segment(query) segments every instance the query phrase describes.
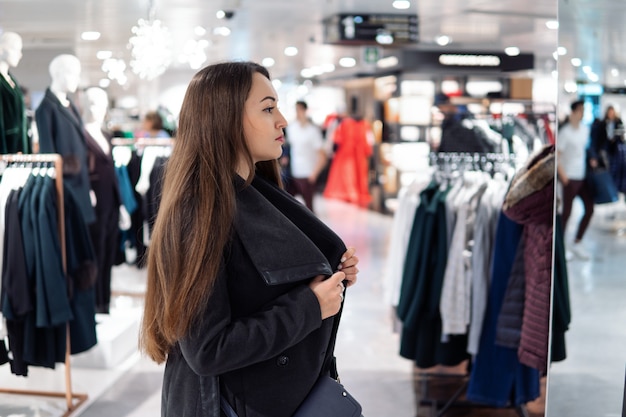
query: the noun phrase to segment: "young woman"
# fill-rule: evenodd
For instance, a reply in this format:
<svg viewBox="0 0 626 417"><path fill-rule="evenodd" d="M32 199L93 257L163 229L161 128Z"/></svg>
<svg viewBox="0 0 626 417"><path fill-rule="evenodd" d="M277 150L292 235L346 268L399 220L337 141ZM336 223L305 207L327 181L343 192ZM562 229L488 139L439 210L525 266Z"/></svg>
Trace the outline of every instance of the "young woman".
<svg viewBox="0 0 626 417"><path fill-rule="evenodd" d="M344 287L356 283L358 259L353 248L346 249L340 238L306 208L281 189L279 164L286 120L276 107L278 99L266 68L250 62L227 62L206 67L196 74L189 85L180 113L177 142L166 168L162 198L148 255L148 280L141 339L142 350L158 363L166 361L162 398L162 416L191 417L220 416L220 401L223 410L231 407L239 417L290 417L321 374L328 374L333 366L331 330L341 308Z"/></svg>

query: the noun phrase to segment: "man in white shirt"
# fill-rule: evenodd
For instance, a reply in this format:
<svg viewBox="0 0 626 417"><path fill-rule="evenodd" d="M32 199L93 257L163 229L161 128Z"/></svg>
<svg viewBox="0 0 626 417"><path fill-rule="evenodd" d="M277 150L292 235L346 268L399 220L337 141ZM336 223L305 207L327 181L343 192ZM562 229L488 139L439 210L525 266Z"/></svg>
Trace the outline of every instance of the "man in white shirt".
<svg viewBox="0 0 626 417"><path fill-rule="evenodd" d="M584 214L578 224L574 240L569 249L573 255L584 260L589 259L589 255L582 246L581 241L592 217L594 209L593 192L585 179L586 175L587 149L590 138L590 129L582 121L584 114L584 101L579 100L570 104L571 111L568 122L558 130L557 145L557 167L558 177L563 187L563 199L562 212L563 230L565 230L570 216L574 197L580 197L584 206ZM593 167L596 161L591 159L589 164Z"/></svg>
<svg viewBox="0 0 626 417"><path fill-rule="evenodd" d="M319 127L313 124L307 116L308 105L303 101L296 102L296 120L287 126L287 141L290 147L290 158L291 174L290 183L287 189L294 196L301 195L306 206L313 212L313 199L316 188L316 184L317 178L327 162L327 158L324 148L323 138Z"/></svg>

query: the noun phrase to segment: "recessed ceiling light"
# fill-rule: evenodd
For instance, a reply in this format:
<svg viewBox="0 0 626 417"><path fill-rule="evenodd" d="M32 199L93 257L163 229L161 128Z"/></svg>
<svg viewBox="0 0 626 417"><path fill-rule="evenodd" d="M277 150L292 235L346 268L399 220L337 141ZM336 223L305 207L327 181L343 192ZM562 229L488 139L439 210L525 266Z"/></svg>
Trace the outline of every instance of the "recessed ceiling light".
<svg viewBox="0 0 626 417"><path fill-rule="evenodd" d="M267 57L262 60L262 65L268 68L273 66L275 64L275 60L274 59L270 57Z"/></svg>
<svg viewBox="0 0 626 417"><path fill-rule="evenodd" d="M213 33L213 34L222 36L226 36L225 37L230 35L231 31L228 27L222 26L223 27L218 27L214 28Z"/></svg>
<svg viewBox="0 0 626 417"><path fill-rule="evenodd" d="M198 36L203 36L206 34L206 30L204 27L200 26L196 26L194 29L194 33Z"/></svg>
<svg viewBox="0 0 626 417"><path fill-rule="evenodd" d="M409 8L411 4L410 5L410 1L406 0L394 0L392 4L394 8L403 10Z"/></svg>
<svg viewBox="0 0 626 417"><path fill-rule="evenodd" d="M557 51L558 55L566 55L567 53L567 49L565 47L561 46L557 48Z"/></svg>
<svg viewBox="0 0 626 417"><path fill-rule="evenodd" d="M582 65L582 63L581 59L577 58L572 58L571 60L571 64L576 67L578 67Z"/></svg>
<svg viewBox="0 0 626 417"><path fill-rule="evenodd" d="M96 57L99 59L103 60L108 59L112 57L112 51L106 50L101 50L96 53Z"/></svg>
<svg viewBox="0 0 626 417"><path fill-rule="evenodd" d="M513 47L508 47L504 50L506 55L511 56L518 56L520 53L520 49L517 47L511 46Z"/></svg>
<svg viewBox="0 0 626 417"><path fill-rule="evenodd" d="M546 27L550 29L555 30L559 28L559 24L558 20L550 20L546 22Z"/></svg>
<svg viewBox="0 0 626 417"><path fill-rule="evenodd" d="M223 19L225 16L225 11L221 10L218 10L216 13L216 17L219 19Z"/></svg>
<svg viewBox="0 0 626 417"><path fill-rule="evenodd" d="M99 39L101 35L101 33L96 31L86 31L81 34L81 38L84 40L90 41L94 41Z"/></svg>
<svg viewBox="0 0 626 417"><path fill-rule="evenodd" d="M298 50L296 47L290 46L285 48L284 53L287 56L294 56L298 54Z"/></svg>
<svg viewBox="0 0 626 417"><path fill-rule="evenodd" d="M354 58L350 57L344 57L339 60L339 65L346 68L353 67L356 65L356 61Z"/></svg>
<svg viewBox="0 0 626 417"><path fill-rule="evenodd" d="M441 46L445 46L449 44L451 42L451 38L449 36L443 35L439 35L435 40L437 44Z"/></svg>

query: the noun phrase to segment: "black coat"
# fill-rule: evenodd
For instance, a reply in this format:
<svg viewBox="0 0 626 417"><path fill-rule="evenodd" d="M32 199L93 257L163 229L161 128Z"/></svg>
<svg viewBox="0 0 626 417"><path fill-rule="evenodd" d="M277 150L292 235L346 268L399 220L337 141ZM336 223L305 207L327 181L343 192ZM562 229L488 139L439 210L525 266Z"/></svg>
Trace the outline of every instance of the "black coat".
<svg viewBox="0 0 626 417"><path fill-rule="evenodd" d="M86 224L94 223L95 219L95 213L91 204L87 152L87 147L85 141L86 132L77 109L71 102L69 108L64 107L55 95L48 88L41 103L37 108L35 114L39 137L40 153L59 153L63 158L63 172L64 182L73 189Z"/></svg>
<svg viewBox="0 0 626 417"><path fill-rule="evenodd" d="M219 415L219 391L235 409L239 417L290 417L305 397L320 374L329 372L332 357L328 350L334 317L322 322L319 302L308 286L310 279L320 274L330 275L335 271L346 248L340 238L306 208L286 193L257 177L251 186L237 192L237 209L232 240L225 252L223 265L216 280L213 292L200 323L176 347L168 356L163 385L162 416L177 417L214 417ZM216 385L218 375L220 390Z"/></svg>

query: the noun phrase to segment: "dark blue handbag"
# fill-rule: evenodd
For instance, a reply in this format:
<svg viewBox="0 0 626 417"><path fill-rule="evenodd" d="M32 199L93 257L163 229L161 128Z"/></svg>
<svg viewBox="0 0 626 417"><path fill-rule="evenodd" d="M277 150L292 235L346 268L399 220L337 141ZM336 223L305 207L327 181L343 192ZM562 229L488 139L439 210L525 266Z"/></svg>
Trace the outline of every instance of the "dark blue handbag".
<svg viewBox="0 0 626 417"><path fill-rule="evenodd" d="M329 376L321 376L296 412L292 417L360 417L362 410L361 406L345 389L338 381Z"/></svg>
<svg viewBox="0 0 626 417"><path fill-rule="evenodd" d="M587 177L589 184L592 189L595 204L603 204L612 203L618 201L618 190L609 171L605 169L596 169L592 170L589 170Z"/></svg>

